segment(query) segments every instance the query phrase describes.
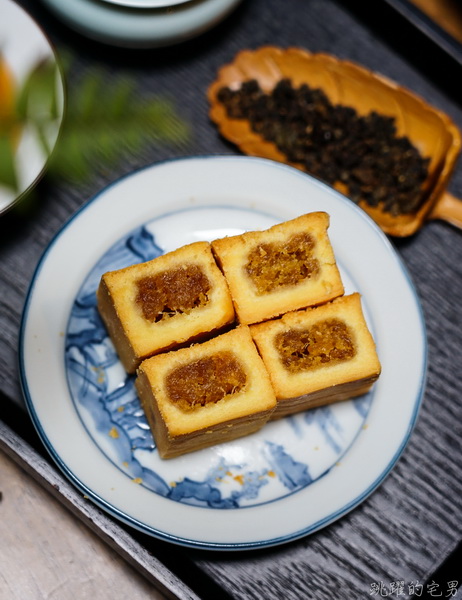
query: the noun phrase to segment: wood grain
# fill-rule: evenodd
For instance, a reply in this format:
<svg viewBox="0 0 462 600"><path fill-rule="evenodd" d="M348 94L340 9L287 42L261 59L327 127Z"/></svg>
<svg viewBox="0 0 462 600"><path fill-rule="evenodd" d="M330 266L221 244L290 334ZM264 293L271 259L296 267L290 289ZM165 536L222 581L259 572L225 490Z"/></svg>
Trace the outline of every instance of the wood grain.
<svg viewBox="0 0 462 600"><path fill-rule="evenodd" d="M21 438L7 425L0 420L0 483L3 502L0 506L0 510L5 509L0 522L0 539L16 540L17 552L7 560L12 561L11 569L2 570L5 585L19 592L29 585L29 576L37 582L37 598L48 597L45 593L49 585L47 577L42 580L39 572L54 570L56 564L63 577L69 576L71 585L77 574L71 569L82 569L86 583L100 598L100 587L106 589L105 577L118 584L109 588L115 595L124 588L126 579L133 580L133 585L139 592L141 598L184 600L199 600L195 593L173 574L168 568L69 484L36 450ZM23 571L22 563L24 559L29 566L29 573L15 583L17 570ZM66 588L58 598L73 598L74 594ZM93 566L87 562L96 562L96 572L92 572ZM48 549L48 554L37 549L42 546ZM8 545L0 549L0 554L7 551ZM26 552L30 553L30 561L26 560ZM92 560L92 552L98 556Z"/></svg>
<svg viewBox="0 0 462 600"><path fill-rule="evenodd" d="M166 597L155 590L151 584L105 544L96 534L90 534L89 529L68 512L65 508L8 457L4 452L0 452L0 462L2 501L0 505L0 562L1 566L0 585L0 597L11 600L31 600L77 598L95 598L106 600L123 597L129 597L134 600L161 600Z"/></svg>

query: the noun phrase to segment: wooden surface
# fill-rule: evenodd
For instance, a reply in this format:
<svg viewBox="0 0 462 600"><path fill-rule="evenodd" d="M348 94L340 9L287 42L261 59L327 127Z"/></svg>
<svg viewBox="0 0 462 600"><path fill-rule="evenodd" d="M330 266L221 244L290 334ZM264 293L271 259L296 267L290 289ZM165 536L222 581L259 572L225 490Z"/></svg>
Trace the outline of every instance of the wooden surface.
<svg viewBox="0 0 462 600"><path fill-rule="evenodd" d="M427 326L429 350L428 384L420 416L407 449L387 479L362 505L337 522L307 538L272 549L233 554L208 552L172 547L122 527L70 490L53 492L89 527L84 529L71 515L59 515L61 538L76 536L68 553L62 550L59 535L46 537L49 530L41 525L42 510L37 504L39 495L47 506L51 505L30 477L2 459L2 528L8 511L7 539L18 539L25 553L8 557L8 571L1 562L1 581L9 591L29 600L30 585L42 580L50 584L41 597L71 598L80 597L70 585L78 577L73 560L82 534L101 576L98 581L90 564L80 582L93 582L92 598L105 598L104 581L110 580L115 567L122 581L119 588L145 594L144 583L120 565L117 555L123 556L154 581L163 567L187 583L201 598L277 600L368 598L373 583L405 582L403 597L410 597L409 584L428 581L462 538L462 385L460 374L461 345L462 247L461 231L439 221L426 224L420 234L395 244L420 297ZM193 154L236 153L236 149L222 140L209 120L205 92L220 65L231 60L240 49L268 44L299 46L353 60L400 82L445 112L461 127L460 69L422 35L380 3L320 0L248 0L225 22L192 44L156 51L119 51L88 41L65 28L37 2L22 0L43 26L60 53L71 55L72 63L68 84L70 95L78 87L80 76L98 69L109 80L113 77L134 79L141 95L147 96L160 91L175 98L181 115L192 125L192 138L188 145L151 146L108 169L97 166L94 176L83 185L45 179L38 187L35 206L26 215L12 214L0 220L0 391L11 401L22 406L17 360L20 319L26 293L41 253L65 221L92 195L130 170L167 158ZM30 455L24 461L46 487L61 478L41 447L42 456ZM449 188L456 197L462 197L462 166L458 163ZM52 563L36 563L31 574L19 579L15 576L26 563L43 559L43 548ZM449 579L462 579L454 569L440 582L442 593ZM59 590L51 585L50 572L59 568ZM97 531L112 550L99 546L93 532ZM23 525L38 520L36 530ZM12 495L18 494L18 503L10 504ZM11 452L22 452L17 441ZM58 555L63 559L59 565L53 562ZM178 588L185 598L189 590Z"/></svg>
<svg viewBox="0 0 462 600"><path fill-rule="evenodd" d="M79 597L74 585L78 569L82 571L79 581L84 584L90 598L106 597L106 587L115 593L113 597L128 586L133 593L144 597L147 591L153 599L199 600L198 596L170 569L160 560L122 528L121 524L110 519L67 481L40 453L41 445L30 423L24 422L23 411L0 394L1 403L13 428L0 420L0 483L4 504L0 503L1 519L0 540L12 539L17 552L12 553L7 543L1 549L9 559L0 561L0 599L11 594L30 594L30 580L35 581L37 598L53 597L55 588L59 580L59 599ZM160 545L155 551L156 555L171 554L170 549ZM89 560L96 563L99 577L95 577ZM49 575L50 571L56 571L55 582ZM175 565L176 555L169 560ZM30 565L24 573L23 564ZM97 556L92 558L92 546ZM106 585L106 578L112 582ZM6 569L9 560L12 564Z"/></svg>
<svg viewBox="0 0 462 600"><path fill-rule="evenodd" d="M11 459L5 453L0 451L0 466L2 499L0 505L0 597L10 600L58 600L66 598L109 600L128 597L132 600L163 600L165 596L153 588L152 584L140 574L83 524L57 500Z"/></svg>

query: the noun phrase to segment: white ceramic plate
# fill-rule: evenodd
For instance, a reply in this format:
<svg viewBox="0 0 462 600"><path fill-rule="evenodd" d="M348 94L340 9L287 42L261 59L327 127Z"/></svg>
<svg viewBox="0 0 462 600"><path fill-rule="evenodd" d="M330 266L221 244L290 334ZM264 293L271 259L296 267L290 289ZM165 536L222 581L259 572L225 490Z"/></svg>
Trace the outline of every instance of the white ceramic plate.
<svg viewBox="0 0 462 600"><path fill-rule="evenodd" d="M159 0L155 7L142 8L139 0L116 0L102 2L93 0L43 0L52 10L68 25L80 33L95 40L120 47L141 48L163 47L186 41L203 33L223 20L242 0L174 0ZM132 6L120 6L128 2Z"/></svg>
<svg viewBox="0 0 462 600"><path fill-rule="evenodd" d="M416 293L403 266L384 234L359 208L332 189L295 169L268 160L246 157L203 157L169 161L138 171L108 187L83 207L55 237L38 265L25 305L20 340L20 362L23 388L29 411L45 446L67 476L86 495L113 516L146 533L183 545L213 549L244 549L275 545L301 537L327 525L361 503L383 480L400 456L415 424L423 392L426 366L425 329ZM330 236L347 292L361 292L366 316L375 339L384 371L370 394L361 398L321 408L271 423L252 436L170 460L160 460L133 387L133 380L125 375L95 309L95 290L103 271L146 260L189 242L261 228L319 209L331 214Z"/></svg>
<svg viewBox="0 0 462 600"><path fill-rule="evenodd" d="M56 61L54 52L43 32L23 8L11 0L0 0L0 49L9 70L12 74L15 86L19 88L33 68L42 60L49 60ZM18 193L14 193L9 189L0 185L0 213L6 210L32 188L44 172L48 157L38 142L35 132L30 128L25 128L21 133L15 157L19 188ZM54 147L58 136L63 117L64 97L64 88L60 73L57 69L57 94L59 113L59 118L47 129L47 138L50 149Z"/></svg>

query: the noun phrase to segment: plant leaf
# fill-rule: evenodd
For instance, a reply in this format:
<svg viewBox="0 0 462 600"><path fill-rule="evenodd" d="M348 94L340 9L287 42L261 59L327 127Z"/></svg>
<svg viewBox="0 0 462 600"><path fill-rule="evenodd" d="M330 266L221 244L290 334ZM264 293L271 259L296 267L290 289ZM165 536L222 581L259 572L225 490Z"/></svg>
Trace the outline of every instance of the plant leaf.
<svg viewBox="0 0 462 600"><path fill-rule="evenodd" d="M59 144L58 160L53 161L55 173L59 174L60 163L63 163L62 173L76 181L89 174L99 162L105 165L114 164L129 152L138 152L145 145L152 143L184 143L188 138L189 130L176 114L172 102L160 98L141 99L136 89L135 82L130 79L108 81L100 71L84 76L82 84L77 86L68 103L66 121ZM84 161L88 161L88 168L84 168ZM81 151L76 154L77 146Z"/></svg>
<svg viewBox="0 0 462 600"><path fill-rule="evenodd" d="M18 192L18 182L15 161L15 152L13 142L10 135L0 134L0 183L15 192Z"/></svg>
<svg viewBox="0 0 462 600"><path fill-rule="evenodd" d="M56 84L57 64L50 60L46 60L39 63L30 71L17 97L16 109L20 118L25 121L41 121L54 120L58 115L57 104L57 88Z"/></svg>

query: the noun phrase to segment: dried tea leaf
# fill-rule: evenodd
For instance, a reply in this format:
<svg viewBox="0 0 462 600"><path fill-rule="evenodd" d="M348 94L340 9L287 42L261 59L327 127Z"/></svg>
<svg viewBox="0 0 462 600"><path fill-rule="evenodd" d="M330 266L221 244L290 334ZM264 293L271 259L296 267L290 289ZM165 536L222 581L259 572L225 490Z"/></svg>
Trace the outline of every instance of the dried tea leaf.
<svg viewBox="0 0 462 600"><path fill-rule="evenodd" d="M412 235L433 212L442 197L462 145L461 133L448 115L427 103L411 91L384 77L350 61L322 53L311 53L301 48L282 48L274 46L263 46L254 50L243 50L237 53L233 61L222 66L207 91L210 107L210 116L224 138L237 145L242 152L252 156L258 156L287 163L296 168L305 169L301 163L289 161L273 142L269 142L263 135L251 128L248 120L232 118L217 97L220 89L227 86L234 91L250 80L255 79L267 94L283 79L291 79L295 88L307 83L312 89L321 89L333 104L354 108L361 117L374 112L381 115L394 118L398 136L406 136L425 158L429 158L428 176L422 187L424 199L417 211L396 215L382 209L383 188L375 190L370 204L361 198L359 204L379 225L386 233L399 236ZM346 186L342 178L333 186L346 195ZM350 195L359 195L359 188L350 183ZM364 168L361 173L362 181L369 176ZM284 138L287 133L280 131L273 133Z"/></svg>

